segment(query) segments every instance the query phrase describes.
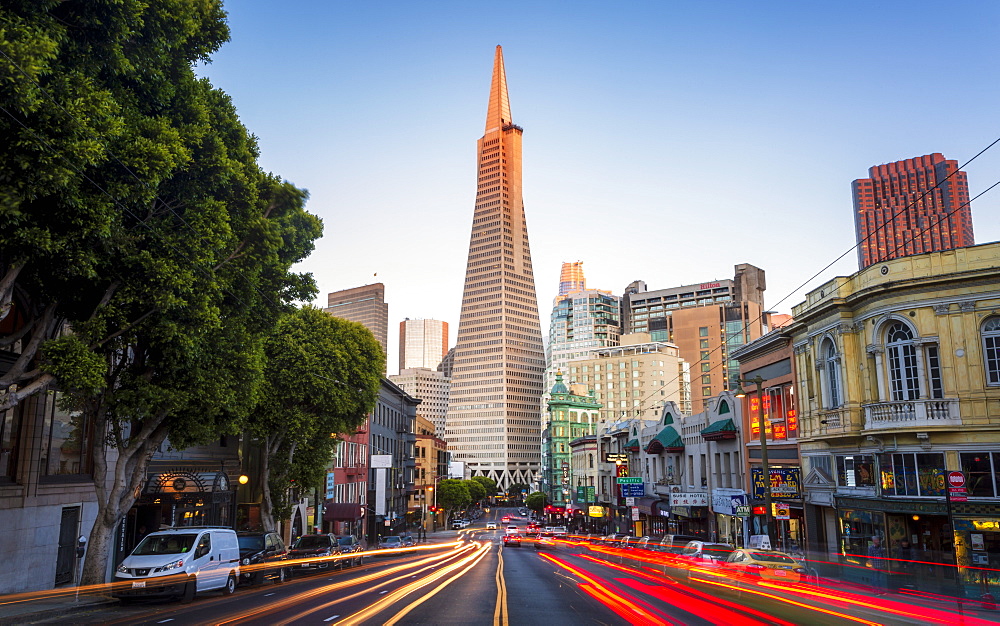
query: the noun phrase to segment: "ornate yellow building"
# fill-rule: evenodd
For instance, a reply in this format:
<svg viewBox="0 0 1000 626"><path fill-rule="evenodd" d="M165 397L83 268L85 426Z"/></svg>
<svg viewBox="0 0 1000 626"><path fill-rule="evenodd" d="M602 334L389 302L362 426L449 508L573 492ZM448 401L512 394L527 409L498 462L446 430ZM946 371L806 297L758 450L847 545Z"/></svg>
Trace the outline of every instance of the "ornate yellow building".
<svg viewBox="0 0 1000 626"><path fill-rule="evenodd" d="M985 586L999 584L994 570L1000 562L1000 242L902 258L875 264L851 276L837 277L807 294L806 301L793 308L794 323L790 326L796 362L807 529L812 551L839 553L844 563L862 564L871 536L880 534L891 557L907 541L913 546L913 559L942 564L920 580L921 586L944 588L959 580L969 595L978 595ZM967 484L967 502L958 494L948 503L948 472L963 471Z"/></svg>

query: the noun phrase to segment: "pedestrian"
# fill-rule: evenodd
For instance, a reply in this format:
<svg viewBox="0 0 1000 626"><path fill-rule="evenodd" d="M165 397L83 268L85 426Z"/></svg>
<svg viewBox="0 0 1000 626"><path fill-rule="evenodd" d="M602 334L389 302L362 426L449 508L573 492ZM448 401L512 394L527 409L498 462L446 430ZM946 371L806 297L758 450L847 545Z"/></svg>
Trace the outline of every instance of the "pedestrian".
<svg viewBox="0 0 1000 626"><path fill-rule="evenodd" d="M878 535L871 537L871 545L868 547L867 554L868 559L867 566L871 571L871 584L874 594L879 596L886 595L887 591L886 576L886 553L881 543L881 539Z"/></svg>

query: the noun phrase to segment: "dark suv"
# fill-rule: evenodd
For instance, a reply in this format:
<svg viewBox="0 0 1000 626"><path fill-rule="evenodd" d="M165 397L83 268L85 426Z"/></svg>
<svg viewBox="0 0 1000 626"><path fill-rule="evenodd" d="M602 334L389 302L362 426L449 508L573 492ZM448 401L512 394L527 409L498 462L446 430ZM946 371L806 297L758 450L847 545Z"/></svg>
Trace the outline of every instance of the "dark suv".
<svg viewBox="0 0 1000 626"><path fill-rule="evenodd" d="M338 543L341 554L356 554L356 557L343 559L341 563L345 565L359 565L363 563L363 546L357 538L351 535L347 535L338 537Z"/></svg>
<svg viewBox="0 0 1000 626"><path fill-rule="evenodd" d="M298 538L292 546L289 552L289 558L294 560L293 571L300 573L323 571L328 571L340 565L333 557L341 553L340 547L336 537L331 534L316 534L314 535L304 535Z"/></svg>
<svg viewBox="0 0 1000 626"><path fill-rule="evenodd" d="M288 568L280 566L288 559L288 551L279 535L273 532L237 532L239 547L241 570L241 584L260 584L267 579L273 579L277 584L285 581Z"/></svg>

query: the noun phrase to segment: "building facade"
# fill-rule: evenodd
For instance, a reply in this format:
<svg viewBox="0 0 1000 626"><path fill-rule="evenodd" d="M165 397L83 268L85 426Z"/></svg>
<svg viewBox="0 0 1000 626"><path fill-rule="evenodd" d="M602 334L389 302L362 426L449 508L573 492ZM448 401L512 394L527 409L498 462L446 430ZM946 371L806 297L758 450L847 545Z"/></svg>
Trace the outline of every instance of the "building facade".
<svg viewBox="0 0 1000 626"><path fill-rule="evenodd" d="M379 536L402 534L406 528L409 496L415 491L414 472L416 466L414 449L416 441L415 426L416 408L420 401L412 397L389 380L383 377L376 406L369 420L369 447L367 511L367 532L369 545L375 545Z"/></svg>
<svg viewBox="0 0 1000 626"><path fill-rule="evenodd" d="M872 535L883 537L888 551L904 541L913 543L914 559L931 563L917 584L933 592L960 583L969 595L981 594L983 572L970 567L995 568L1000 546L1000 486L996 472L1000 455L1000 246L995 243L900 258L872 265L852 275L837 277L807 294L805 301L792 309L795 320L790 326L796 363L807 533L811 550L824 556L832 552L848 565L858 565ZM962 472L967 484L967 499L949 502L946 474ZM995 570L989 571L986 584L997 585ZM858 570L844 567L845 577Z"/></svg>
<svg viewBox="0 0 1000 626"><path fill-rule="evenodd" d="M328 293L328 304L324 311L334 316L360 323L371 331L387 355L388 327L388 306L385 300L384 283L375 283L369 285Z"/></svg>
<svg viewBox="0 0 1000 626"><path fill-rule="evenodd" d="M630 417L640 417L651 420L657 420L663 403L670 401L676 402L683 411L690 412L691 403L688 365L680 355L677 347L667 342L651 341L648 332L621 336L621 346L591 349L589 357L568 362L568 377L587 389L592 389L597 402L603 405L601 412L602 421L611 422Z"/></svg>
<svg viewBox="0 0 1000 626"><path fill-rule="evenodd" d="M512 123L502 51L498 45L495 54L485 134L477 143L477 195L466 272L460 320L453 361L452 381L445 435L453 460L464 463L470 476L484 475L494 479L502 490L514 483L529 484L540 467L541 396L543 392L545 363L522 194L522 128Z"/></svg>
<svg viewBox="0 0 1000 626"><path fill-rule="evenodd" d="M729 355L736 348L762 335L768 323L763 301L763 293L766 287L764 271L749 264L735 265L734 279L715 280L673 288L650 291L643 281L635 281L627 287L621 301L622 333L649 333L652 340L672 343L678 347L681 357L692 366L692 412L704 411L706 400L728 389L735 389L738 370Z"/></svg>
<svg viewBox="0 0 1000 626"><path fill-rule="evenodd" d="M407 319L400 322L399 337L399 370L418 368L436 369L448 352L448 326L447 322L431 319Z"/></svg>
<svg viewBox="0 0 1000 626"><path fill-rule="evenodd" d="M939 152L869 168L869 178L853 180L852 189L859 267L863 269L873 264L905 256L975 245L967 175L958 169L958 161L945 159Z"/></svg>
<svg viewBox="0 0 1000 626"><path fill-rule="evenodd" d="M414 478L415 490L411 496L409 504L412 527L421 529L424 534L434 531L445 524L443 512L436 512L436 500L434 496L439 480L447 478L448 458L446 442L436 434L435 425L425 418L418 415L415 422L416 433L415 454L415 469Z"/></svg>
<svg viewBox="0 0 1000 626"><path fill-rule="evenodd" d="M596 425L600 420L600 405L595 399L592 391L587 395L579 395L571 392L563 382L562 376L557 374L556 382L551 390L547 408L548 415L546 440L547 445L543 452L543 463L546 484L550 487L547 493L550 503L556 506L570 509L574 509L576 478L573 474L573 453L571 442L582 437L595 434Z"/></svg>
<svg viewBox="0 0 1000 626"><path fill-rule="evenodd" d="M434 425L437 436L443 437L445 430L445 424L447 413L451 381L440 371L423 368L402 369L398 375L388 378L411 396L420 400L417 410L417 416L425 419Z"/></svg>

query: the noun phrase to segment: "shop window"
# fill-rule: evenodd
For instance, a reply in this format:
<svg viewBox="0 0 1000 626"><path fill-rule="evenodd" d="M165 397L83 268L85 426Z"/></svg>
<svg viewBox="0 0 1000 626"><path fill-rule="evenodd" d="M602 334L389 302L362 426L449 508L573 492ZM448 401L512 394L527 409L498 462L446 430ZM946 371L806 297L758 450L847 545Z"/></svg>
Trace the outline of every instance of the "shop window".
<svg viewBox="0 0 1000 626"><path fill-rule="evenodd" d="M983 353L986 376L986 383L989 385L1000 385L1000 316L993 316L986 319L982 326L982 331Z"/></svg>
<svg viewBox="0 0 1000 626"><path fill-rule="evenodd" d="M1000 480L1000 452L974 452L972 453L960 453L961 470L966 474L966 485L969 495L975 497L997 497Z"/></svg>
<svg viewBox="0 0 1000 626"><path fill-rule="evenodd" d="M939 453L897 453L893 454L880 454L879 461L881 483L883 495L930 497L944 495L945 483L944 455Z"/></svg>
<svg viewBox="0 0 1000 626"><path fill-rule="evenodd" d="M90 473L89 455L87 453L90 447L89 437L90 433L83 413L78 411L67 411L60 408L61 391L44 395L43 405L42 436L43 445L40 465L43 476L85 475Z"/></svg>
<svg viewBox="0 0 1000 626"><path fill-rule="evenodd" d="M875 483L874 457L870 455L849 455L841 456L837 455L837 485L845 487L873 487Z"/></svg>
<svg viewBox="0 0 1000 626"><path fill-rule="evenodd" d="M906 325L901 322L893 322L886 331L886 350L891 400L895 401L916 400L919 396L919 386L918 382L916 349L912 330Z"/></svg>

